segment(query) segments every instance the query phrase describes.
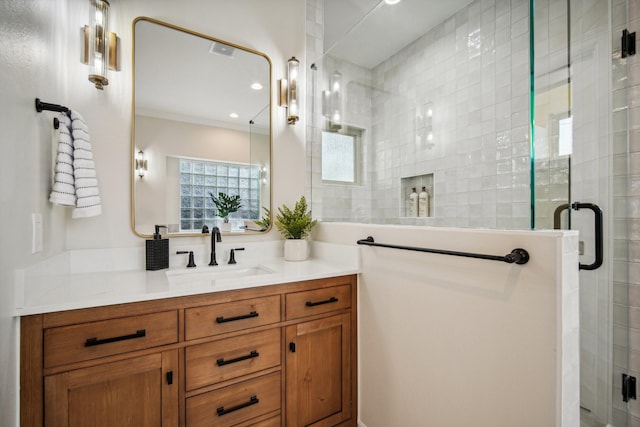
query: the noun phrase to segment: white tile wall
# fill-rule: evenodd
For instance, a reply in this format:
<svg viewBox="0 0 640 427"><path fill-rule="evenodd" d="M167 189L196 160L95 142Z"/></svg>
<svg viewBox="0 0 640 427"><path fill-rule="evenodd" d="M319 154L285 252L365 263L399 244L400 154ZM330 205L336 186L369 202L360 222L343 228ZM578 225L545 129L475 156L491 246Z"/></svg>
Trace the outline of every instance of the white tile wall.
<svg viewBox="0 0 640 427"><path fill-rule="evenodd" d="M316 62L318 69L314 93L327 89L328 75L337 69L343 74L343 115L346 123L365 129L362 183L357 187L337 187L322 184L320 177L319 133L325 122L320 113L322 107L315 102L307 138L312 159L308 187L312 192L314 215L328 221L418 224L519 229L529 229L529 96L529 41L528 28L529 2L525 0L477 0L373 69L368 70L328 56ZM401 194L401 179L405 177L434 173L433 217L426 219L399 218L406 194ZM432 142L418 136L425 103L431 103L433 110L432 126L434 135ZM316 1L308 10L308 23L316 31L322 1ZM309 33L310 57L320 57L321 35Z"/></svg>

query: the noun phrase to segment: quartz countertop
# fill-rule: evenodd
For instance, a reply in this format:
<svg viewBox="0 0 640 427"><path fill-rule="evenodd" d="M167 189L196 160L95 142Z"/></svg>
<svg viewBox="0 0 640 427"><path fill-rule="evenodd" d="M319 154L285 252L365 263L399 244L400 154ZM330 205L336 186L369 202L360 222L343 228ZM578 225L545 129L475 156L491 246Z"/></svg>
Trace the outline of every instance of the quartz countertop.
<svg viewBox="0 0 640 427"><path fill-rule="evenodd" d="M85 252L74 255L82 259L82 267L65 266L69 256L29 269L16 271L16 288L15 315L19 316L159 299L294 282L360 273L358 247L313 242L310 258L306 261L290 262L284 260L272 244L246 245L248 255L242 254L236 265L221 264L213 268L202 262L195 268L187 269L183 266L173 267L167 270L147 271L141 268L120 269L116 267L100 271L90 268L92 255ZM133 256L139 255L137 249L128 253ZM101 257L104 266L104 253L94 254ZM123 257L122 253L113 257Z"/></svg>

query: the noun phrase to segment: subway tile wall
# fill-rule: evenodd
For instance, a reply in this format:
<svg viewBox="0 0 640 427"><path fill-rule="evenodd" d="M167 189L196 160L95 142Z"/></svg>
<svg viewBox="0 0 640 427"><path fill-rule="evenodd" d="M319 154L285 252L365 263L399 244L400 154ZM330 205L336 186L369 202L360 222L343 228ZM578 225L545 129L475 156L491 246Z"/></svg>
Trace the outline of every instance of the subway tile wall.
<svg viewBox="0 0 640 427"><path fill-rule="evenodd" d="M321 179L320 132L325 123L321 105L314 99L307 130L310 170L308 188L312 193L314 215L328 221L345 221L520 229L530 229L529 100L529 2L525 0L477 0L448 19L372 70L368 70L321 54L322 1L308 2L307 23L314 29L308 40L308 56L317 66L315 83L308 81L308 89L316 93L327 88L329 74L338 69L343 75L343 115L345 123L365 129L362 180L358 186L339 186L323 184ZM434 173L434 190L431 196L433 215L429 218L403 218L406 194L401 194L401 178ZM428 140L420 134L426 105L431 105L433 140Z"/></svg>

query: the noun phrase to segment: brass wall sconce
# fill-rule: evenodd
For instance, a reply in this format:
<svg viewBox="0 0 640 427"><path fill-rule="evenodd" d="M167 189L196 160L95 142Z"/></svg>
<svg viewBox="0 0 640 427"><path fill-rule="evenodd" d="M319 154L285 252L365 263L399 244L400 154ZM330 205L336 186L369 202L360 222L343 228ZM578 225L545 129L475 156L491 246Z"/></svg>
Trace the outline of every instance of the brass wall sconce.
<svg viewBox="0 0 640 427"><path fill-rule="evenodd" d="M135 168L136 172L140 178L144 177L148 169L148 161L145 157L144 153L141 149L137 154L135 160Z"/></svg>
<svg viewBox="0 0 640 427"><path fill-rule="evenodd" d="M295 124L299 119L298 81L299 75L299 68L300 62L295 57L291 57L287 63L287 78L279 80L280 90L280 96L279 105L283 107L287 108L287 120L288 124Z"/></svg>
<svg viewBox="0 0 640 427"><path fill-rule="evenodd" d="M112 70L118 70L117 57L117 34L108 31L109 27L109 9L110 5L107 0L90 0L91 4L90 21L91 24L84 27L84 43L83 62L90 67L88 79L94 84L97 89L102 90L109 82L107 76L107 69Z"/></svg>

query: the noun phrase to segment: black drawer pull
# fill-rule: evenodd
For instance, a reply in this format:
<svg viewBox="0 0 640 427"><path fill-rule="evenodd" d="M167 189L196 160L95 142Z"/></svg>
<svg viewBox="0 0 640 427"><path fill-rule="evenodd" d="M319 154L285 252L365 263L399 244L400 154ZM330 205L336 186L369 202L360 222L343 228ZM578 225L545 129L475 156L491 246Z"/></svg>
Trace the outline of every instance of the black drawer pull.
<svg viewBox="0 0 640 427"><path fill-rule="evenodd" d="M225 318L222 316L216 318L216 323L222 323L240 320L257 317L259 316L259 313L255 311L251 311L250 313L246 315L242 315L234 317Z"/></svg>
<svg viewBox="0 0 640 427"><path fill-rule="evenodd" d="M224 406L220 407L217 408L217 414L218 416L222 416L230 413L247 407L259 403L259 399L254 395L255 396L251 396L249 401L227 409L224 408Z"/></svg>
<svg viewBox="0 0 640 427"><path fill-rule="evenodd" d="M146 330L142 329L133 334L115 337L102 339L92 338L87 339L85 343L85 347L97 346L98 345L110 343L120 341L138 338L145 337L146 335Z"/></svg>
<svg viewBox="0 0 640 427"><path fill-rule="evenodd" d="M216 365L221 366L238 362L258 357L259 353L255 350L253 350L247 355L236 358L235 359L225 360L222 358L217 359Z"/></svg>
<svg viewBox="0 0 640 427"><path fill-rule="evenodd" d="M334 297L331 297L330 299L322 301L317 302L307 301L306 304L307 307L311 307L325 304L338 302L338 299Z"/></svg>

